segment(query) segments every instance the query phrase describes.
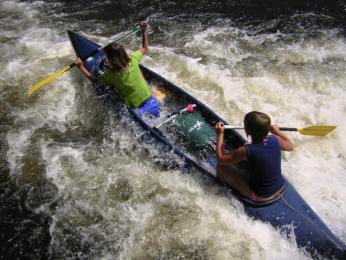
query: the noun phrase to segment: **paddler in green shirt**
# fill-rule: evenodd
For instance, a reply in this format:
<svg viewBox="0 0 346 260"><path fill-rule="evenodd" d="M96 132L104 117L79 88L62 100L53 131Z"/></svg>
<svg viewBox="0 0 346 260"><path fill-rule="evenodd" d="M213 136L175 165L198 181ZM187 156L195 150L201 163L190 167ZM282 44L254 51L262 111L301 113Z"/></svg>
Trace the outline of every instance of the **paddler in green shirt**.
<svg viewBox="0 0 346 260"><path fill-rule="evenodd" d="M124 100L126 104L133 108L137 108L147 101L151 95L151 91L139 67L139 63L143 55L147 53L149 49L148 44L147 32L148 23L144 21L140 23L140 25L142 32L142 47L140 50L136 51L130 55L127 54L123 46L118 43L111 44L104 48L105 58L105 69L104 73L100 74L97 78L88 71L85 67L83 61L79 58L75 59L75 64L86 77L92 81L96 81L105 84L109 84L113 85L117 92Z"/></svg>

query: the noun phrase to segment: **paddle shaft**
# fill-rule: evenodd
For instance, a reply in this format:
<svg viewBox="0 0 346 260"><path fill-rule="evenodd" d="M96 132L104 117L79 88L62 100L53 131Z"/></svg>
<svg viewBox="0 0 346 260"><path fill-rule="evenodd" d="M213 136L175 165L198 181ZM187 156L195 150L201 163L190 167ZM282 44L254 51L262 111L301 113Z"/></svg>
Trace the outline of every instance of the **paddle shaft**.
<svg viewBox="0 0 346 260"><path fill-rule="evenodd" d="M81 60L84 61L90 57L94 55L108 46L130 35L139 31L140 29L140 27L138 26L136 26L126 32L123 32L116 36L115 40L108 44L104 46L100 47L97 49L89 53L83 57L80 57ZM74 62L69 65L70 68L72 68L76 65Z"/></svg>
<svg viewBox="0 0 346 260"><path fill-rule="evenodd" d="M328 134L336 128L336 126L328 125L313 125L315 126L310 126L302 128L284 127L279 127L279 130L282 131L296 131L304 135L319 136L324 136ZM240 126L236 126L224 125L225 129L244 129L244 127Z"/></svg>
<svg viewBox="0 0 346 260"><path fill-rule="evenodd" d="M284 127L279 127L279 130L282 131L298 131L298 128ZM241 126L237 126L225 125L224 128L227 129L243 129L245 128Z"/></svg>
<svg viewBox="0 0 346 260"><path fill-rule="evenodd" d="M51 75L37 83L30 87L26 92L30 95L44 87L47 84L51 81L55 79L67 71L68 71L76 65L74 62L72 63L61 70ZM126 32L123 32L117 35L115 40L112 42L106 45L107 46L100 47L84 56L85 57L80 57L83 61L92 56L103 49L111 44L124 38L140 30L140 26L136 26Z"/></svg>

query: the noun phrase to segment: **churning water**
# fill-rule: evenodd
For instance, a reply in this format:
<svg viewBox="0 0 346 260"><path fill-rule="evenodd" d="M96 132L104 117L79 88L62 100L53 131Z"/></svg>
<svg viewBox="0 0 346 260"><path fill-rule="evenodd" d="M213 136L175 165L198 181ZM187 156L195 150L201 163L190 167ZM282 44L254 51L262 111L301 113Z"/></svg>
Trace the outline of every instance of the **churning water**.
<svg viewBox="0 0 346 260"><path fill-rule="evenodd" d="M66 33L67 28L77 31L103 45L115 34L130 27L136 22L149 16L151 25L149 36L151 51L142 63L195 96L232 124L241 125L244 114L254 109L268 113L276 124L283 126L302 127L315 124L335 124L338 128L331 134L323 138L303 136L297 133L288 134L296 144L295 152L283 154L283 174L336 235L346 242L346 140L343 134L346 130L346 42L339 20L329 13L322 13L317 9L309 10L309 5L298 11L290 9L283 15L282 10L264 6L257 11L255 4L242 5L230 0L224 9L222 1L202 1L198 5L182 1L144 1L72 1L34 1L28 2L0 1L0 107L1 223L0 252L3 257L52 258L80 258L131 259L166 258L223 259L237 258L252 259L303 259L311 257L301 248L296 247L293 236L287 239L271 226L248 218L238 201L221 187L197 172L186 174L180 169L170 169L156 151L148 151L120 121L115 111L109 111L95 95L89 83L76 70L65 74L30 98L26 94L26 88L71 63L74 54ZM129 49L136 49L142 44L139 36L124 40ZM245 8L253 11L247 14Z"/></svg>

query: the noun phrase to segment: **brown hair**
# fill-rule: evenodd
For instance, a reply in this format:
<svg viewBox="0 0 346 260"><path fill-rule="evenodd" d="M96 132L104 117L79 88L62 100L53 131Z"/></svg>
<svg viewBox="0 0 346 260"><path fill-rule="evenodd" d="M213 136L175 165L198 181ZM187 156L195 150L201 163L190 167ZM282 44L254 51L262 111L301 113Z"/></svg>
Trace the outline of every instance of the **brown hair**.
<svg viewBox="0 0 346 260"><path fill-rule="evenodd" d="M118 43L114 43L109 45L104 48L104 52L106 56L108 61L107 61L106 65L112 72L117 73L121 72L122 71L127 68L130 61L130 59L122 45Z"/></svg>
<svg viewBox="0 0 346 260"><path fill-rule="evenodd" d="M271 120L269 116L261 112L256 111L252 111L252 112L247 113L244 118L244 125L246 133L250 135L254 143L255 142L260 142L267 136L269 131L271 127Z"/></svg>

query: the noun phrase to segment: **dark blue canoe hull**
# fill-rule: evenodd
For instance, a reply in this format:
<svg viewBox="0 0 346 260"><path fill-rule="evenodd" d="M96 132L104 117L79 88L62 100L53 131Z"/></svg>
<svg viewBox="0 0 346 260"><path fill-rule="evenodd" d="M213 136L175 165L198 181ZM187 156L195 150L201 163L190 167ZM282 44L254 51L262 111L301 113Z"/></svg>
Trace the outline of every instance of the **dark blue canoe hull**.
<svg viewBox="0 0 346 260"><path fill-rule="evenodd" d="M334 257L338 259L345 259L346 255L346 247L344 243L334 235L309 206L288 181L286 181L285 189L282 195L273 201L264 203L256 203L245 198L233 191L236 197L243 203L245 212L250 216L256 219L269 223L283 232L294 236L298 246L303 247L312 255L319 255L329 258ZM183 159L186 165L193 166L202 172L212 176L210 170L194 160L185 150L180 148L163 135L162 132L152 127L140 116L131 108L126 107L122 112L124 117L128 117L129 122L135 121L137 127L141 128L143 132L142 140L155 146L162 151L169 152L173 150L176 155ZM212 125L219 121L226 122L201 102L159 75L145 67L141 66L142 71L146 79L154 80L160 82L160 86L164 88L171 93L178 99L182 98L188 102L196 104L199 110L208 123ZM93 42L69 30L68 34L77 56L84 57L89 53L101 47ZM103 64L103 53L99 52L84 62L91 73L98 75ZM233 130L227 136L226 144L230 147L238 147L244 143L243 137ZM108 96L112 96L105 86L94 84L94 87L98 95ZM113 102L113 98L105 98L108 104Z"/></svg>

